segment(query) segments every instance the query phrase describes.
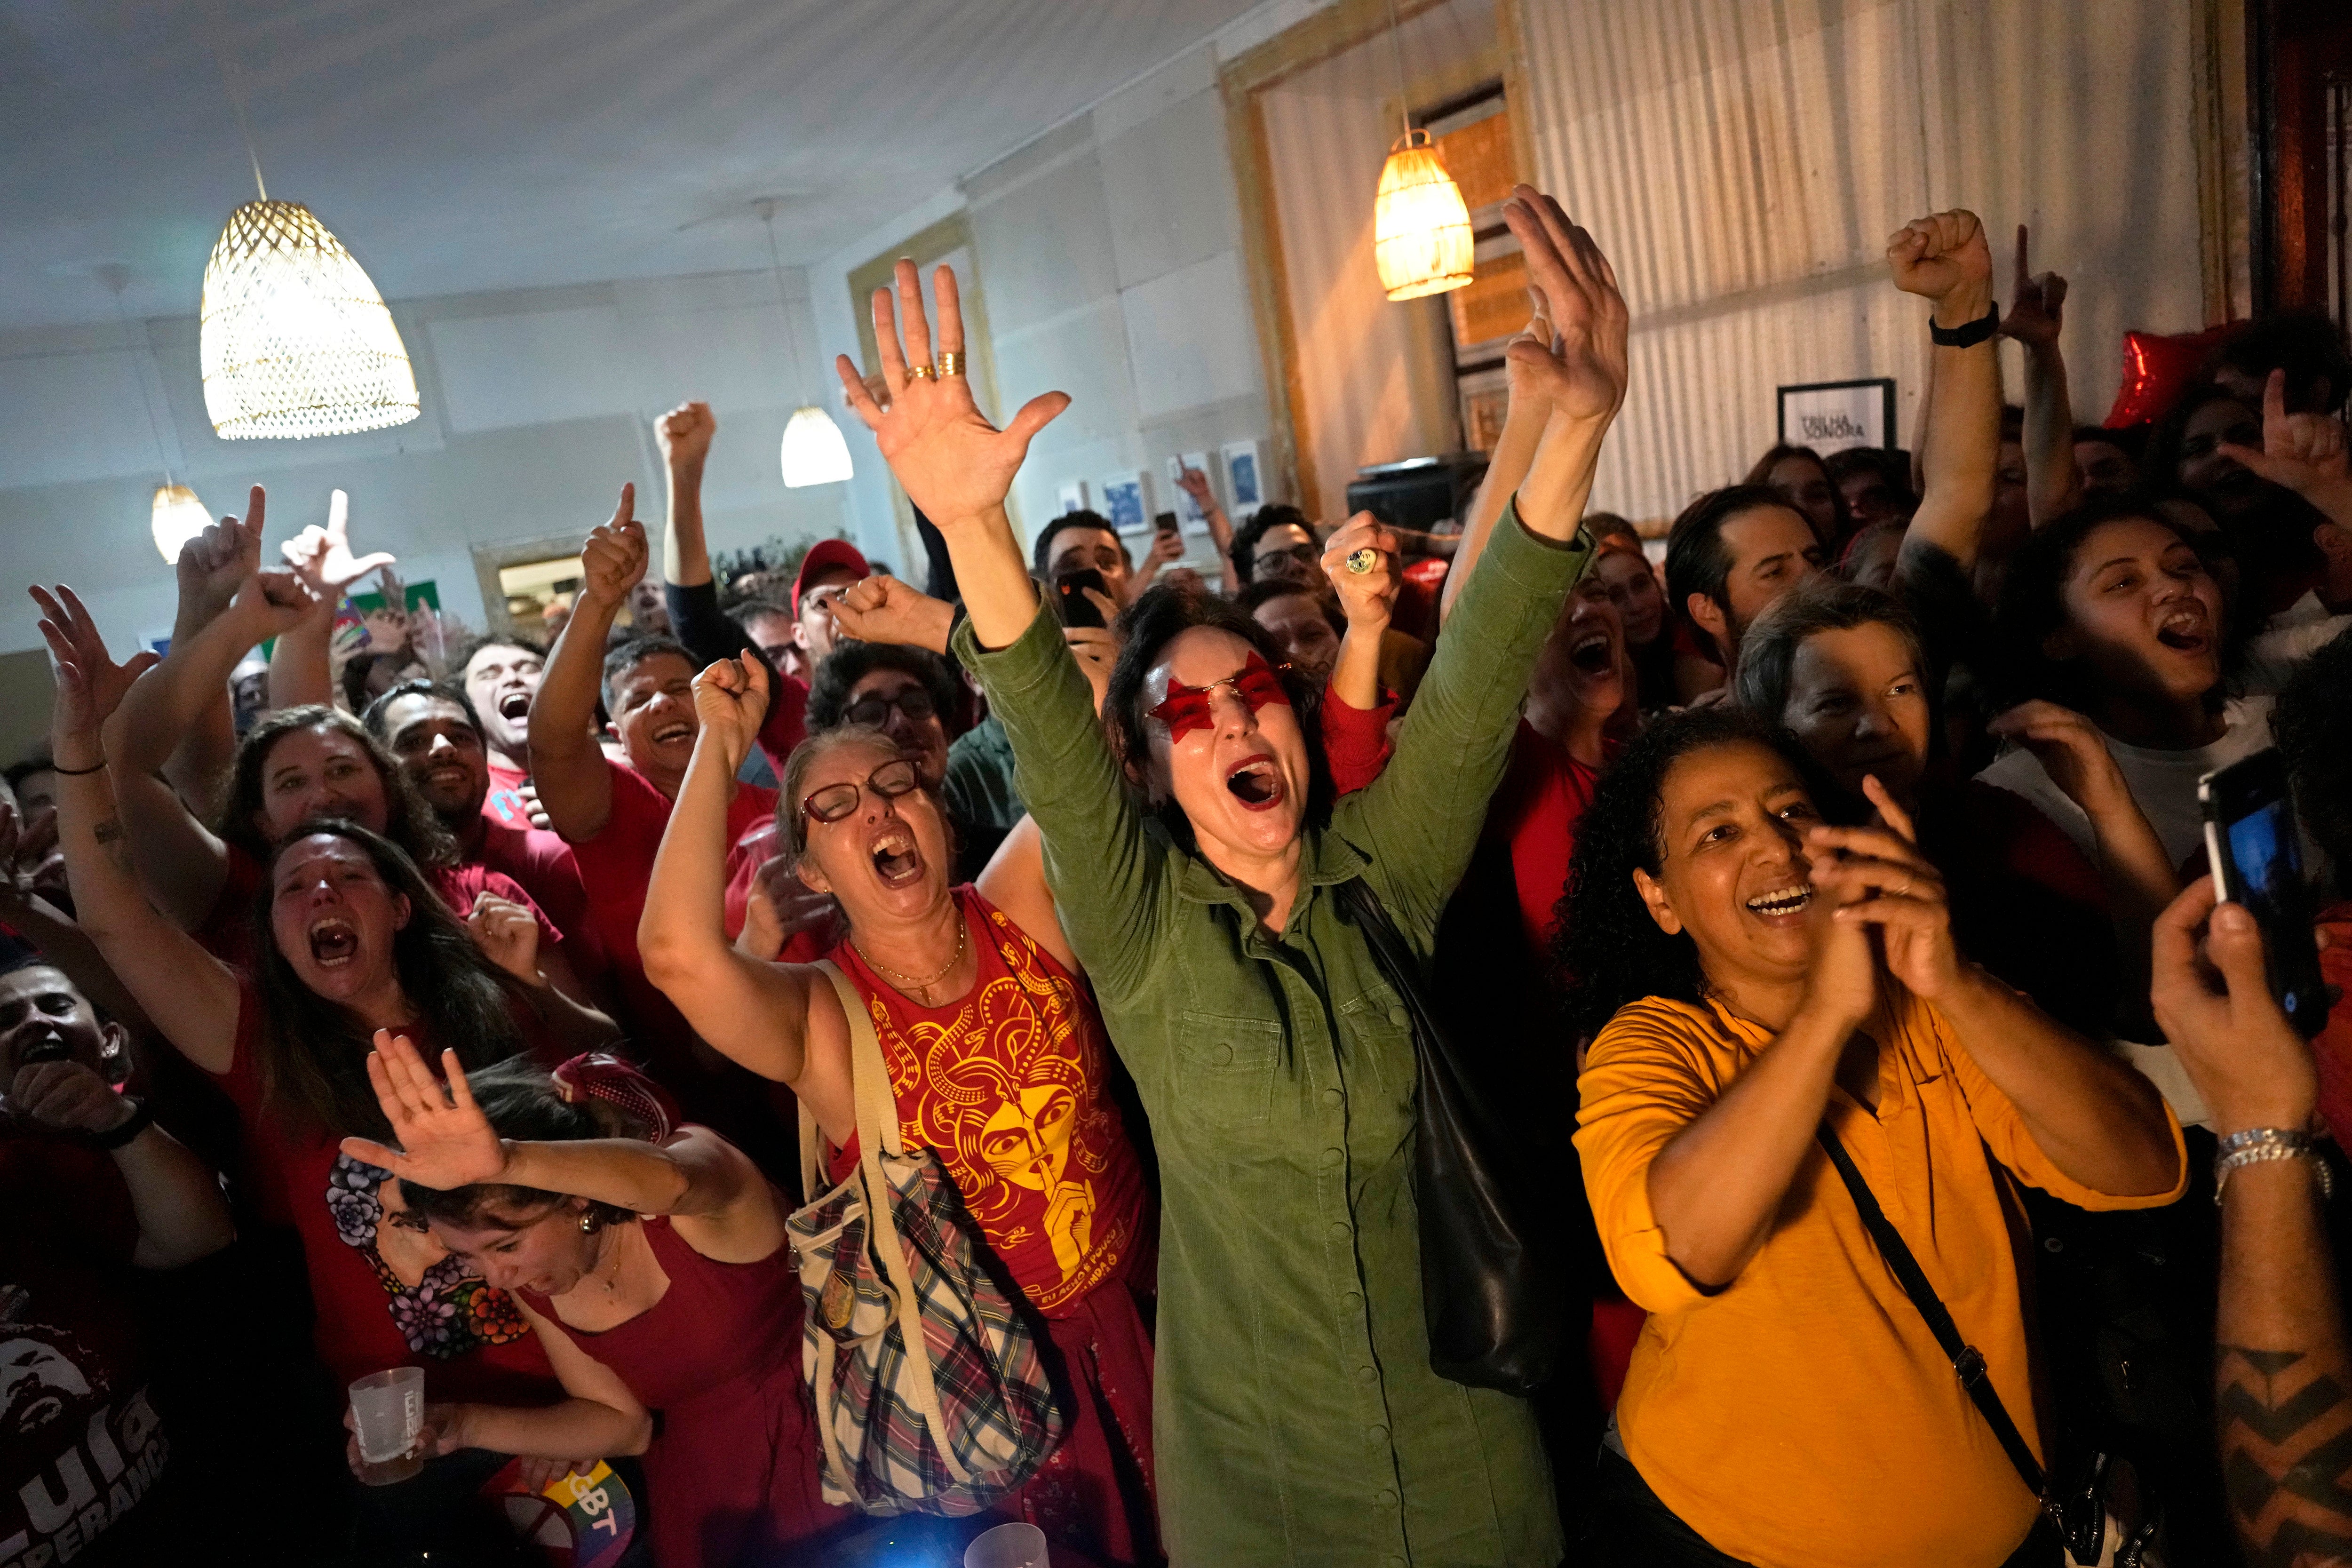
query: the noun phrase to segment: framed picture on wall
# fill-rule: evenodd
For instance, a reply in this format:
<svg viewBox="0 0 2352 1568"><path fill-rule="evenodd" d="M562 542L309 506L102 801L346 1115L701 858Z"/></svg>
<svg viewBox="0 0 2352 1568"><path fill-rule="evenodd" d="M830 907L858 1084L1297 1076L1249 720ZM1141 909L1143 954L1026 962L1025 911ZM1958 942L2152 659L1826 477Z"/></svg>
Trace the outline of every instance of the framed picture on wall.
<svg viewBox="0 0 2352 1568"><path fill-rule="evenodd" d="M1087 480L1080 479L1063 481L1058 489L1059 513L1066 514L1075 511L1089 510L1089 488Z"/></svg>
<svg viewBox="0 0 2352 1568"><path fill-rule="evenodd" d="M1139 471L1130 470L1105 477L1101 483L1102 502L1100 510L1117 531L1124 533L1148 529L1151 507L1149 476Z"/></svg>
<svg viewBox="0 0 2352 1568"><path fill-rule="evenodd" d="M1255 440L1224 443L1221 451L1226 479L1225 489L1230 510L1236 519L1264 503L1265 500L1258 442Z"/></svg>
<svg viewBox="0 0 2352 1568"><path fill-rule="evenodd" d="M1823 455L1854 447L1895 447L1895 383L1891 377L1783 386L1778 391L1780 444L1810 447Z"/></svg>

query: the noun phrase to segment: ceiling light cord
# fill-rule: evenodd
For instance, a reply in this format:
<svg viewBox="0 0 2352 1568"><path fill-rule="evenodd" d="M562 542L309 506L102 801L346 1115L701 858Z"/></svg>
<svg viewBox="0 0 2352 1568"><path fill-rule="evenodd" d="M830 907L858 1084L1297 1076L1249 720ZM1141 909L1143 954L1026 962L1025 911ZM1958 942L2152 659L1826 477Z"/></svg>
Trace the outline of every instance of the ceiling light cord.
<svg viewBox="0 0 2352 1568"><path fill-rule="evenodd" d="M230 59L215 47L214 51L223 77L225 90L246 148L260 200L267 202L268 198L258 159L257 145L249 126L244 92L240 89L238 73Z"/></svg>
<svg viewBox="0 0 2352 1568"><path fill-rule="evenodd" d="M1403 133L1409 138L1412 130L1407 83L1402 53L1401 36L1394 0L1388 0L1388 7L1393 61L1399 88L1399 107Z"/></svg>
<svg viewBox="0 0 2352 1568"><path fill-rule="evenodd" d="M100 269L100 279L112 292L118 314L124 331L126 353L137 353L132 342L133 331L124 298L129 278L128 269L120 264L109 264ZM147 380L134 361L132 368L140 391L166 486L173 483L166 449L161 438L160 427Z"/></svg>
<svg viewBox="0 0 2352 1568"><path fill-rule="evenodd" d="M780 310L787 331L788 350L793 366L795 393L806 393L807 376L799 355L796 327L793 323L785 288L773 226L774 201L764 198L753 205L764 225Z"/></svg>

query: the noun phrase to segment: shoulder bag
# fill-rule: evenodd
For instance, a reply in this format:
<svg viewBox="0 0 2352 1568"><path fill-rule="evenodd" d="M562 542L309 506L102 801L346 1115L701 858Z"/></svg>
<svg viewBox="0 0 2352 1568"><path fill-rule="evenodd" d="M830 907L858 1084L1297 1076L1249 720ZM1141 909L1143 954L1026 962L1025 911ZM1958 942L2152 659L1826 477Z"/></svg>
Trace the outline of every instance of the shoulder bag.
<svg viewBox="0 0 2352 1568"><path fill-rule="evenodd" d="M917 1511L955 1516L975 1513L1034 1474L1058 1444L1064 1427L1028 1316L982 1265L988 1246L934 1151L904 1148L887 1071L863 994L835 964L820 962L848 1017L859 1163L845 1181L825 1192L821 1136L804 1103L800 1115L804 1191L824 1193L787 1221L804 1302L803 1363L823 1447L822 1490L824 1500L883 1516Z"/></svg>

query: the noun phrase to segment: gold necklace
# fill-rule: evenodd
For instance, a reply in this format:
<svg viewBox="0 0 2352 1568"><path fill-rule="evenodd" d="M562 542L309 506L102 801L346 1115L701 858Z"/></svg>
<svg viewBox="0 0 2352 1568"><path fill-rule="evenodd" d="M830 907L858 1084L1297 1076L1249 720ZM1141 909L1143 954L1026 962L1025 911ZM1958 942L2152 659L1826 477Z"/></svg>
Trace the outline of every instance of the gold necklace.
<svg viewBox="0 0 2352 1568"><path fill-rule="evenodd" d="M964 955L969 927L959 913L959 942L950 963L928 979L919 979L903 974L881 963L852 942L862 959L903 988L925 991L943 979L959 964Z"/></svg>

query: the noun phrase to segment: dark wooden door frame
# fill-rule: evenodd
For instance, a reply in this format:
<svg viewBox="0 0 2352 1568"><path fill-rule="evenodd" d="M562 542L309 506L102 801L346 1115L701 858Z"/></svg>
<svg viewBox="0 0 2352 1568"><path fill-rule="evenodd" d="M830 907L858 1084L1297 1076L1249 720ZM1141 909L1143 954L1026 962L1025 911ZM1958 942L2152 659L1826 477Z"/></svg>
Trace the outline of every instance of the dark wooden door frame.
<svg viewBox="0 0 2352 1568"><path fill-rule="evenodd" d="M2352 7L2340 0L2249 0L2246 9L2250 111L2252 119L2251 271L2255 313L2296 307L2326 308L2329 304L2327 153L2331 81L2352 80Z"/></svg>

